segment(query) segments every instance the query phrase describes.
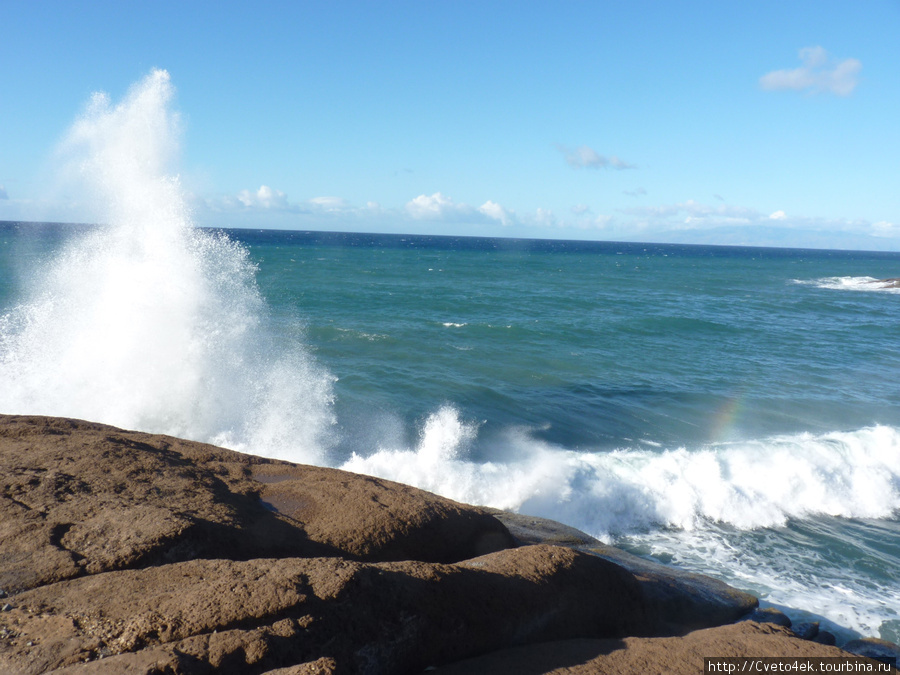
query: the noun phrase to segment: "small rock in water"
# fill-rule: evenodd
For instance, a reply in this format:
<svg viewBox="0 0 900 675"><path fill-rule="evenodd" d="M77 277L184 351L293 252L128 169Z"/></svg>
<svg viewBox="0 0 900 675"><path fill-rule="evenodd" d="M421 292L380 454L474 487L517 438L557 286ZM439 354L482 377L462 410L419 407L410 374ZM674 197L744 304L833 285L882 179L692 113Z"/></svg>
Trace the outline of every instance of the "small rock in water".
<svg viewBox="0 0 900 675"><path fill-rule="evenodd" d="M743 620L752 621L763 623L769 623L790 628L792 623L789 617L779 610L773 607L766 607L764 608L758 608L749 614L745 616Z"/></svg>
<svg viewBox="0 0 900 675"><path fill-rule="evenodd" d="M835 635L830 632L826 631L819 631L819 632L812 640L812 641L820 644L832 646L836 645L836 639Z"/></svg>
<svg viewBox="0 0 900 675"><path fill-rule="evenodd" d="M900 278L883 278L869 281L866 283L879 285L883 288L900 288Z"/></svg>
<svg viewBox="0 0 900 675"><path fill-rule="evenodd" d="M900 660L900 646L891 642L875 638L861 638L849 642L842 647L845 651L876 660L889 663L888 659L895 659L895 663Z"/></svg>
<svg viewBox="0 0 900 675"><path fill-rule="evenodd" d="M795 625L792 629L795 634L801 639L810 640L814 639L819 633L819 622L806 622Z"/></svg>

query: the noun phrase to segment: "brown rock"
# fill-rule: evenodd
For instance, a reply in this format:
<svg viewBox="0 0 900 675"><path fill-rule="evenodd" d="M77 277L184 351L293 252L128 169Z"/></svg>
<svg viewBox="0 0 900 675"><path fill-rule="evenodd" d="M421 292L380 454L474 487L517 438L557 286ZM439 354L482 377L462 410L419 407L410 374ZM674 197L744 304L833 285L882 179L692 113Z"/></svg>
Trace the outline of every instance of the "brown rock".
<svg viewBox="0 0 900 675"><path fill-rule="evenodd" d="M332 675L337 672L337 665L333 659L327 658L318 659L314 662L268 671L261 675Z"/></svg>
<svg viewBox="0 0 900 675"><path fill-rule="evenodd" d="M441 675L539 675L564 672L568 675L644 675L648 673L664 673L674 675L698 675L704 672L705 657L767 656L790 657L849 657L847 653L837 648L795 638L789 628L752 622L740 623L695 631L681 638L627 638L620 640L572 640L525 646L502 651L439 668L435 672Z"/></svg>
<svg viewBox="0 0 900 675"><path fill-rule="evenodd" d="M574 528L542 518L492 511L507 527L513 536L521 543L550 543L573 547L615 563L632 573L638 581L650 607L654 634L676 635L700 628L715 626L735 621L758 606L758 599L715 579L675 568L638 557L608 545Z"/></svg>
<svg viewBox="0 0 900 675"><path fill-rule="evenodd" d="M0 416L0 587L14 591L77 576L199 558L245 559L263 557L340 555L363 560L417 559L449 562L513 545L512 539L501 524L485 512L413 488L334 470L299 466L160 435L124 431L103 425L59 418Z"/></svg>
<svg viewBox="0 0 900 675"><path fill-rule="evenodd" d="M500 649L540 641L569 640L591 665L602 655L601 668L663 663L653 644L689 659L721 643L754 654L759 647L790 655L793 642L769 646L769 636L787 639L776 627L727 630L716 643L689 636L682 641L655 643L624 636L685 629L688 621L723 621L750 597L698 575L680 575L592 541L577 543L582 533L558 530L555 541L592 550L539 545L519 547L506 528L487 512L388 481L239 454L208 445L73 420L0 415L0 587L10 594L0 613L0 672L117 675L124 673L312 675L330 673L410 673ZM572 658L551 647L531 653L529 666ZM812 650L830 648L792 638Z"/></svg>
<svg viewBox="0 0 900 675"><path fill-rule="evenodd" d="M425 560L439 562L451 562L473 557L516 545L506 528L484 510L460 504L405 485L339 470L276 462L254 465L253 478L263 483L261 494L262 500L283 515L301 523L310 539L358 560Z"/></svg>
<svg viewBox="0 0 900 675"><path fill-rule="evenodd" d="M71 673L155 672L198 673L213 669L232 672L258 672L298 664L326 669L331 658L341 672L413 673L435 663L443 663L522 642L582 636L618 636L640 630L645 617L639 589L628 573L603 560L564 548L537 546L495 553L451 566L413 561L371 564L336 559L198 560L143 569L108 572L52 584L17 594L17 606L4 620L17 636L0 644L0 666L27 675L62 668Z"/></svg>

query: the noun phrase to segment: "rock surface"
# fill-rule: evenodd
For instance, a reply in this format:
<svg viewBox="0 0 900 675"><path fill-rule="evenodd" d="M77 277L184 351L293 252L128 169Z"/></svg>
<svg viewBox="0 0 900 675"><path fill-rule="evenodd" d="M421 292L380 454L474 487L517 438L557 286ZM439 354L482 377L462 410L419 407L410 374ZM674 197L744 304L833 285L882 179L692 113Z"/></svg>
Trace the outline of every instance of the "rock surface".
<svg viewBox="0 0 900 675"><path fill-rule="evenodd" d="M504 523L519 543L549 543L576 548L615 563L631 572L640 583L652 615L658 620L652 631L657 634L678 634L694 629L716 626L734 621L746 615L757 607L759 601L753 596L735 589L716 579L688 572L643 559L603 543L576 529L542 518L492 511L496 517Z"/></svg>
<svg viewBox="0 0 900 675"><path fill-rule="evenodd" d="M792 627L792 622L790 618L780 610L774 607L762 607L755 610L746 616L746 620L764 623L769 623L790 628Z"/></svg>
<svg viewBox="0 0 900 675"><path fill-rule="evenodd" d="M86 574L202 558L228 558L338 556L359 560L416 560L454 562L513 545L507 530L486 512L398 484L335 470L296 465L164 436L124 431L103 425L56 418L0 416L0 542L0 587L11 592Z"/></svg>
<svg viewBox="0 0 900 675"><path fill-rule="evenodd" d="M558 524L503 515L512 532L491 513L402 485L358 475L245 455L208 445L73 420L0 415L0 673L171 673L234 673L284 675L328 673L411 673L519 645L584 638L584 644L645 644L632 637L679 633L732 620L755 604L755 599L712 580L651 565ZM796 649L832 649L786 635L740 632L739 648L774 655ZM687 649L699 639L692 633L666 649ZM614 662L628 671L630 661Z"/></svg>
<svg viewBox="0 0 900 675"><path fill-rule="evenodd" d="M884 660L893 659L893 663L900 664L900 647L896 644L883 640L875 638L862 638L848 642L843 648L845 651L862 656L878 660Z"/></svg>
<svg viewBox="0 0 900 675"><path fill-rule="evenodd" d="M479 658L462 661L436 670L437 675L542 675L546 673L565 673L569 675L620 675L624 673L665 673L669 675L696 675L704 672L704 658L710 657L769 656L796 657L848 657L847 653L837 648L797 639L788 628L763 623L742 622L737 624L699 630L680 638L637 638L563 641L532 645L500 651Z"/></svg>
<svg viewBox="0 0 900 675"><path fill-rule="evenodd" d="M68 672L117 673L152 662L176 672L194 672L195 663L238 672L257 672L276 667L331 658L349 672L395 673L412 672L504 645L576 635L625 635L640 629L644 616L638 584L624 571L602 560L559 547L537 546L503 551L453 565L420 562L362 563L336 558L229 560L197 560L137 570L108 572L52 584L18 594L3 622L17 635L11 642L19 647L7 662L19 673L42 673L70 665ZM596 601L583 602L586 594Z"/></svg>

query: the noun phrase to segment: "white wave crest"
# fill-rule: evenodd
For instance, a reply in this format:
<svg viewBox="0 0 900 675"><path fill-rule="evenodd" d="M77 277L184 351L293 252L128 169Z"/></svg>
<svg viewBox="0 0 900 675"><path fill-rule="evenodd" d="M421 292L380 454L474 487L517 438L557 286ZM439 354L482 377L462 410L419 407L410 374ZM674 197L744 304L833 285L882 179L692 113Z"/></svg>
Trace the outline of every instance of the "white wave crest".
<svg viewBox="0 0 900 675"><path fill-rule="evenodd" d="M783 525L788 519L820 514L849 517L884 518L900 509L900 431L884 426L819 435L801 434L753 441L668 450L624 449L607 453L591 453L566 450L532 439L523 431L509 431L504 440L505 447L492 455L516 458L503 462L475 463L464 458L465 449L474 439L478 428L460 421L457 411L447 405L425 422L417 448L382 448L368 457L354 455L342 468L407 483L458 500L555 518L602 538L667 526L690 531L712 521L743 529Z"/></svg>
<svg viewBox="0 0 900 675"><path fill-rule="evenodd" d="M847 290L854 291L875 292L900 293L900 286L892 279L879 279L868 276L857 277L851 276L827 277L814 280L794 280L795 283L814 286L820 288L835 290Z"/></svg>

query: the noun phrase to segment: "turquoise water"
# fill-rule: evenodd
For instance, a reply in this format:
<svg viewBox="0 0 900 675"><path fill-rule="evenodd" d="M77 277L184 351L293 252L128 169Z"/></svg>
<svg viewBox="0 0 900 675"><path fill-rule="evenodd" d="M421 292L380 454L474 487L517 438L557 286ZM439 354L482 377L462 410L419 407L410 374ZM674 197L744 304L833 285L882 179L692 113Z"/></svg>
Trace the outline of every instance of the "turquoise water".
<svg viewBox="0 0 900 675"><path fill-rule="evenodd" d="M574 449L606 450L643 440L672 445L734 440L801 431L824 432L900 422L897 337L899 296L895 290L840 292L829 287L828 277L890 276L900 270L900 255L621 244L573 244L491 240L470 242L460 251L460 240L436 238L353 237L354 246L320 245L314 235L239 232L232 234L246 243L259 267L259 285L275 315L288 324L300 317L309 324L305 339L338 378L339 405L395 410L407 422L429 412L444 399L453 402L465 416L484 420L484 432L527 424L536 437Z"/></svg>
<svg viewBox="0 0 900 675"><path fill-rule="evenodd" d="M900 275L900 254L251 231L207 232L176 227L150 238L131 229L103 230L0 224L0 411L67 415L216 442L244 451L342 467L410 483L461 500L555 518L644 555L715 575L799 616L815 615L840 632L900 638L900 345L900 291L875 281Z"/></svg>

